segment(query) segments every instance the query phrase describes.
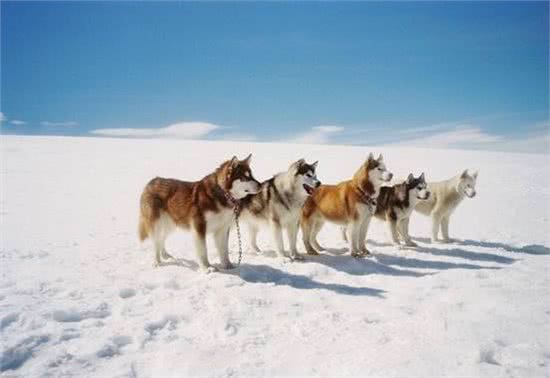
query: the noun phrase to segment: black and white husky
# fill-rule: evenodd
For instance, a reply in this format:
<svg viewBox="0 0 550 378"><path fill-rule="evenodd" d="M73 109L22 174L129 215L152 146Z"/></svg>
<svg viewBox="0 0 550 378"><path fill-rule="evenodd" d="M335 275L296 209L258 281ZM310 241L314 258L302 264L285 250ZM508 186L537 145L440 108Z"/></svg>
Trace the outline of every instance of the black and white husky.
<svg viewBox="0 0 550 378"><path fill-rule="evenodd" d="M410 218L412 212L417 204L427 200L430 196L430 192L427 187L424 172L416 179L411 172L406 180L401 183L388 187L382 187L378 197L375 215L378 219L384 220L388 225L393 245L400 246L399 235L401 237L406 246L418 246L411 239L408 231Z"/></svg>
<svg viewBox="0 0 550 378"><path fill-rule="evenodd" d="M417 204L415 210L421 213L432 217L432 234L431 238L432 242L437 242L440 228L443 238L442 242L448 242L452 240L449 237L449 225L450 217L456 208L462 201L465 197L472 198L477 194L475 188L478 175L477 171L470 173L467 169L460 174L447 180L439 182L428 183L428 188L433 194L429 200L421 202Z"/></svg>
<svg viewBox="0 0 550 378"><path fill-rule="evenodd" d="M302 206L309 195L321 184L316 175L317 162L308 165L304 159L300 159L289 166L287 171L275 175L270 179L263 182L259 192L242 200L241 219L248 225L251 248L256 252L261 253L256 241L256 237L259 227L263 224L270 227L278 256L285 261L302 260L303 258L297 251L296 245ZM282 232L285 228L287 233L290 255L285 256Z"/></svg>

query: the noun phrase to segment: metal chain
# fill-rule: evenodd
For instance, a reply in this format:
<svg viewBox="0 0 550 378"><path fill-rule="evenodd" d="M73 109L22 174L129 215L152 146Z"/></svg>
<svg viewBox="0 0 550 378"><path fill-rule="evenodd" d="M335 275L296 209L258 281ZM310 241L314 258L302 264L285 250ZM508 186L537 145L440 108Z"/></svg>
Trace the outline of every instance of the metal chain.
<svg viewBox="0 0 550 378"><path fill-rule="evenodd" d="M242 243L240 230L239 219L240 211L240 207L238 203L236 203L233 209L235 216L235 222L237 234L238 242L239 249L238 262L237 266L240 266L242 258Z"/></svg>
<svg viewBox="0 0 550 378"><path fill-rule="evenodd" d="M239 249L238 262L237 266L240 266L242 258L242 243L240 230L239 219L241 209L239 201L234 199L230 194L229 192L225 191L224 193L226 198L229 203L233 205L233 212L235 216L235 222L238 240Z"/></svg>

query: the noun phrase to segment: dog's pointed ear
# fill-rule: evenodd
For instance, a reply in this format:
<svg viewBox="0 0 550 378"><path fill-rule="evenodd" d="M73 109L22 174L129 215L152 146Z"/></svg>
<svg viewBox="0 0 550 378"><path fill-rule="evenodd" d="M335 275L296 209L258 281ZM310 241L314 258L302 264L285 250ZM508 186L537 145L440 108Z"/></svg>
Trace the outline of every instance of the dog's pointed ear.
<svg viewBox="0 0 550 378"><path fill-rule="evenodd" d="M316 167L317 169L318 161L316 161L310 165L312 166L315 171Z"/></svg>
<svg viewBox="0 0 550 378"><path fill-rule="evenodd" d="M468 169L466 169L462 172L461 177L462 178L466 178L468 175Z"/></svg>
<svg viewBox="0 0 550 378"><path fill-rule="evenodd" d="M414 177L412 173L409 173L409 174L406 181L408 182L406 183L409 183L413 181L414 179Z"/></svg>
<svg viewBox="0 0 550 378"><path fill-rule="evenodd" d="M425 175L423 171L419 177L419 180L424 181L425 181Z"/></svg>
<svg viewBox="0 0 550 378"><path fill-rule="evenodd" d="M477 179L479 171L480 170L477 170L473 172L471 176L475 179Z"/></svg>
<svg viewBox="0 0 550 378"><path fill-rule="evenodd" d="M371 161L374 160L374 156L372 152L370 152L368 156L367 161Z"/></svg>
<svg viewBox="0 0 550 378"><path fill-rule="evenodd" d="M377 161L382 162L383 160L383 155L381 154L379 154L379 156L377 160Z"/></svg>
<svg viewBox="0 0 550 378"><path fill-rule="evenodd" d="M252 154L251 153L243 160L243 164L244 163L248 165L250 165Z"/></svg>
<svg viewBox="0 0 550 378"><path fill-rule="evenodd" d="M296 173L301 166L306 161L302 158L292 163L291 164L289 167L289 172L291 172Z"/></svg>
<svg viewBox="0 0 550 378"><path fill-rule="evenodd" d="M235 167L238 163L238 158L235 156L233 156L230 161L230 167Z"/></svg>

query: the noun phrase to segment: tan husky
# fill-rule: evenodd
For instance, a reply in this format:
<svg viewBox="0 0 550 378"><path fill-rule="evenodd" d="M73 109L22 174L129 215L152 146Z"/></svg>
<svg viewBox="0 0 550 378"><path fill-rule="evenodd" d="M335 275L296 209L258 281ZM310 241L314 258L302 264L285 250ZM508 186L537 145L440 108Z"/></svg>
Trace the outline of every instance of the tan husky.
<svg viewBox="0 0 550 378"><path fill-rule="evenodd" d="M229 232L233 219L233 209L237 201L250 194L254 194L259 191L260 185L254 178L249 167L251 154L244 160L240 161L235 157L225 162L213 173L196 182L188 182L157 177L151 180L143 190L140 203L139 236L142 241L149 237L153 239L155 251L155 266L161 265L161 259L174 259L165 251L165 241L169 234L177 228L190 229L194 237L196 251L200 268L207 272L211 272L217 270L209 264L206 246L206 233L213 233L215 242L221 262L222 268L229 269L233 268L228 255L228 242Z"/></svg>
<svg viewBox="0 0 550 378"><path fill-rule="evenodd" d="M348 234L349 248L352 256L359 257L371 254L364 245L369 224L376 207L376 202L382 183L390 181L393 175L386 168L381 154L376 160L371 153L351 179L335 185L321 185L306 201L303 208L301 221L304 245L308 254L315 255L323 249L315 239L325 221L347 226Z"/></svg>
<svg viewBox="0 0 550 378"><path fill-rule="evenodd" d="M432 220L432 232L431 241L434 243L439 241L438 238L440 228L444 243L453 241L449 236L449 224L452 213L465 197L472 198L476 196L476 184L478 175L477 171L471 173L466 169L462 173L445 181L428 183L428 189L434 194L426 201L421 201L416 204L415 210L425 215L431 216Z"/></svg>

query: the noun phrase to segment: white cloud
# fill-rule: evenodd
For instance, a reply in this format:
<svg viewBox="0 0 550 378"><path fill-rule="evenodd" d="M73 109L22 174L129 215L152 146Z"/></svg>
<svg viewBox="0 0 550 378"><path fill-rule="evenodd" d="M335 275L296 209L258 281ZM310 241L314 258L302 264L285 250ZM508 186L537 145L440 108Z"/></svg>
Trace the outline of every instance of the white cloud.
<svg viewBox="0 0 550 378"><path fill-rule="evenodd" d="M444 131L425 136L398 142L393 144L416 146L442 148L457 147L469 144L475 144L473 145L498 142L502 140L501 136L486 133L479 128L465 125L452 130Z"/></svg>
<svg viewBox="0 0 550 378"><path fill-rule="evenodd" d="M79 124L76 122L72 121L58 122L42 121L41 124L42 126L49 127L71 127L76 126Z"/></svg>
<svg viewBox="0 0 550 378"><path fill-rule="evenodd" d="M13 125L18 126L26 125L27 123L27 122L20 120L11 120L9 123Z"/></svg>
<svg viewBox="0 0 550 378"><path fill-rule="evenodd" d="M0 111L0 122L3 122L7 120L7 118L2 111L1 113Z"/></svg>
<svg viewBox="0 0 550 378"><path fill-rule="evenodd" d="M312 127L309 131L293 136L284 140L286 142L292 143L311 144L328 144L332 142L334 137L344 131L344 127L331 125L322 125L320 126Z"/></svg>
<svg viewBox="0 0 550 378"><path fill-rule="evenodd" d="M220 128L220 126L214 124L203 122L182 122L159 128L122 128L98 129L90 131L91 134L104 136L121 137L134 137L165 138L169 137L185 139L199 139L207 135L213 131Z"/></svg>
<svg viewBox="0 0 550 378"><path fill-rule="evenodd" d="M523 137L517 136L507 136L487 133L478 127L468 125L464 125L453 130L449 130L426 135L396 142L390 145L398 145L420 147L439 148L443 149L448 148L517 152L542 153L550 153L550 134L547 129L539 127L536 133L529 134Z"/></svg>

